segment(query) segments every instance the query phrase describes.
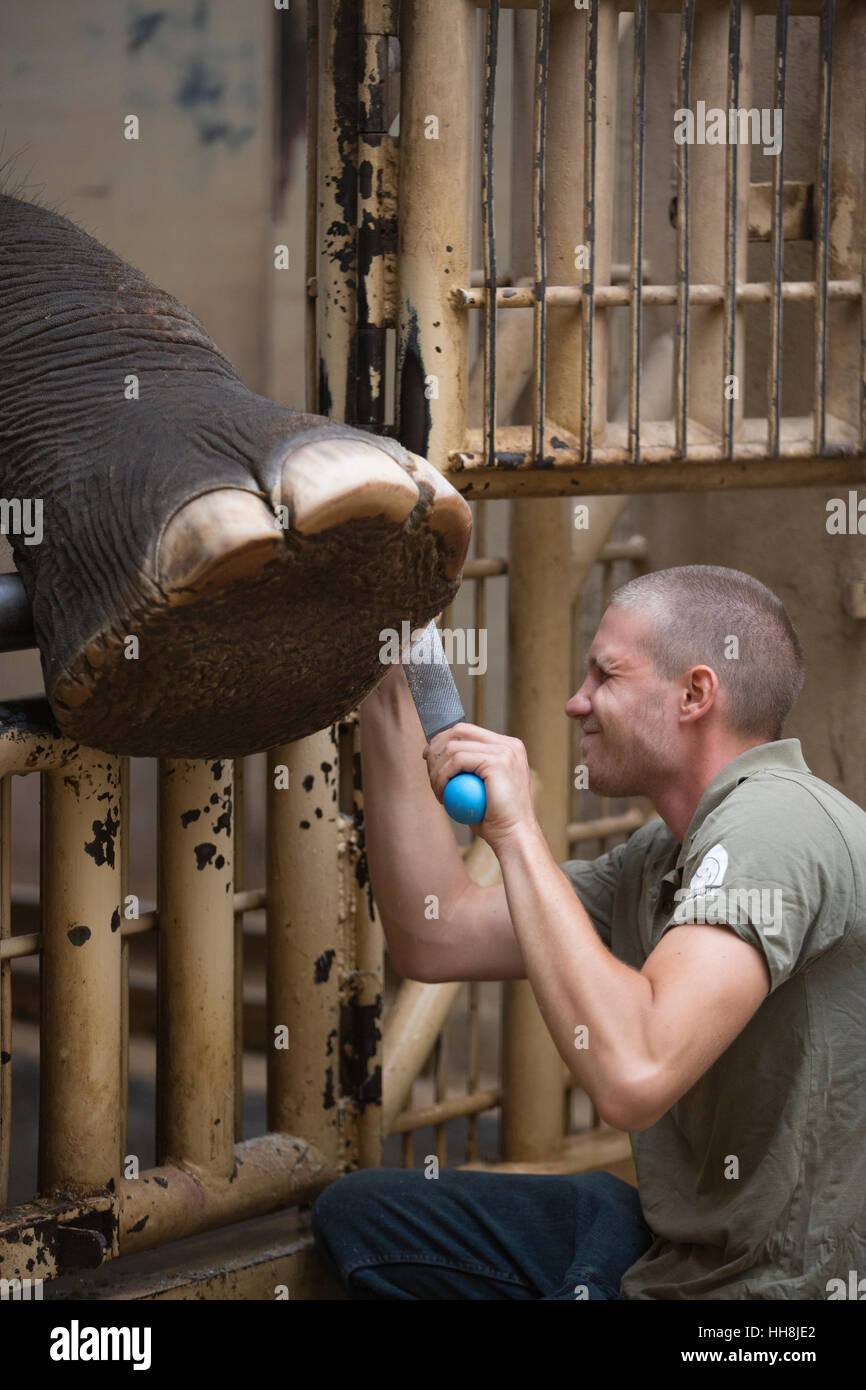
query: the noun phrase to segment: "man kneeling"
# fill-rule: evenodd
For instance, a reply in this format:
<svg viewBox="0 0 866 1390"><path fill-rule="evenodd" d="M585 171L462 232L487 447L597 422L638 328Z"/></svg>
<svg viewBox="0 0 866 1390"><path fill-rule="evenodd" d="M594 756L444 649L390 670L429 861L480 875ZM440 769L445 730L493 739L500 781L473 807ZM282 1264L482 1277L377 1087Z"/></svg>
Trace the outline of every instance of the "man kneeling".
<svg viewBox="0 0 866 1390"><path fill-rule="evenodd" d="M564 708L583 728L582 757L594 792L648 798L659 816L596 861L555 862L534 815L524 744L465 722L441 732L426 747L401 667L394 667L360 707L367 850L375 895L395 969L419 981L529 979L556 1047L606 1123L630 1133L638 1190L607 1173L539 1176L453 1170L432 1181L414 1170L377 1169L348 1174L320 1194L311 1211L317 1244L351 1295L358 1298L819 1299L866 1264L866 1099L860 1077L866 1042L866 812L808 770L798 740L781 736L804 679L800 644L781 601L755 578L723 567L689 566L641 576L615 592L589 650L586 679ZM441 800L449 778L473 770L487 783L487 813L478 830L499 858L503 883L483 888L468 878ZM431 891L439 896L439 919L427 920L423 906Z"/></svg>

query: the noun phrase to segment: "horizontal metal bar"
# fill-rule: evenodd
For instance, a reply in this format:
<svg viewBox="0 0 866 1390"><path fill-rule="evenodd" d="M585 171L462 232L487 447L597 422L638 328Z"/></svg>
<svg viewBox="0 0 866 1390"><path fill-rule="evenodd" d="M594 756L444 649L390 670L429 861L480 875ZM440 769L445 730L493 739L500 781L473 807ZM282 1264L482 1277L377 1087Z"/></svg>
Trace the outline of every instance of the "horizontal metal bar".
<svg viewBox="0 0 866 1390"><path fill-rule="evenodd" d="M621 814L602 817L582 822L570 822L567 827L567 837L570 844L576 844L620 834L628 834L646 823L653 817L635 808Z"/></svg>
<svg viewBox="0 0 866 1390"><path fill-rule="evenodd" d="M610 542L603 547L598 558L600 563L624 560L638 560L647 559L648 547L645 537L635 536L624 542ZM484 579L506 575L509 570L509 564L506 558L485 557L467 561L464 565L462 572L463 581Z"/></svg>
<svg viewBox="0 0 866 1390"><path fill-rule="evenodd" d="M467 561L463 566L462 575L464 581L468 579L484 579L503 575L508 572L508 560L503 558L483 557Z"/></svg>
<svg viewBox="0 0 866 1390"><path fill-rule="evenodd" d="M649 553L649 546L646 538L640 535L635 535L624 541L620 542L609 542L603 546L597 557L596 563L614 563L620 561L642 561L648 559Z"/></svg>
<svg viewBox="0 0 866 1390"><path fill-rule="evenodd" d="M687 461L675 455L674 447L643 450L643 462L637 466L630 462L625 449L594 448L592 466L577 461L540 468L529 466L529 452L506 454L507 464L491 469L482 466L482 456L468 452L455 454L469 464L443 470L443 475L466 500L627 495L787 487L857 487L866 483L866 453L843 452L820 457L800 451L800 445L783 447L781 459L766 458L761 446L736 445L734 461L723 461L720 446L700 446Z"/></svg>
<svg viewBox="0 0 866 1390"><path fill-rule="evenodd" d="M42 933L21 933L0 940L0 959L15 959L39 954L42 948ZM122 919L119 930L122 938L144 934L156 929L159 924L159 912L142 913L137 919ZM267 908L267 893L264 888L235 893L233 897L233 913L240 913Z"/></svg>
<svg viewBox="0 0 866 1390"><path fill-rule="evenodd" d="M290 1135L269 1133L234 1145L234 1167L231 1177L222 1178L209 1171L193 1172L168 1163L141 1173L138 1178L123 1178L120 1184L120 1255L148 1249L270 1212L276 1208L309 1202L340 1173L313 1145Z"/></svg>
<svg viewBox="0 0 866 1390"><path fill-rule="evenodd" d="M252 889L234 893L233 899L233 912L239 913L266 908L267 904L267 889Z"/></svg>
<svg viewBox="0 0 866 1390"><path fill-rule="evenodd" d="M0 959L5 960L40 954L42 946L42 932L15 935L0 940Z"/></svg>
<svg viewBox="0 0 866 1390"><path fill-rule="evenodd" d="M551 449L542 467L531 464L531 435L528 427L523 425L500 426L497 431L496 467L487 471L492 474L527 468L537 471L578 467L585 471L590 466L580 452L576 438L554 421L551 427ZM858 430L844 421L831 417L832 430L824 454L815 453L812 437L812 420L810 416L783 416L781 452L789 458L850 458L861 455ZM658 464L674 458L675 440L674 421L669 419L644 422L646 458ZM766 458L767 430L766 417L747 417L737 440L738 457L742 462ZM607 421L604 433L597 444L600 463L623 463L629 460L627 425L623 420ZM717 460L722 442L720 433L690 421L687 461L710 462ZM482 455L480 430L470 428L465 433L462 448L452 449L448 455L453 470L479 468ZM635 467L631 470L637 479L641 468Z"/></svg>
<svg viewBox="0 0 866 1390"><path fill-rule="evenodd" d="M17 574L1 574L0 579L0 651L28 650L36 646L31 606L21 579Z"/></svg>
<svg viewBox="0 0 866 1390"><path fill-rule="evenodd" d="M813 16L821 13L821 0L791 0L789 11L791 15ZM682 6L682 0L648 0L648 11L652 14L668 13L679 14ZM750 7L755 15L776 15L776 0L752 0ZM500 9L529 10L537 9L537 0L500 0ZM621 12L633 13L633 0L615 0L615 9ZM728 0L704 0L707 5L714 4L719 8L727 7ZM477 9L488 9L488 0L473 0Z"/></svg>
<svg viewBox="0 0 866 1390"><path fill-rule="evenodd" d="M536 303L534 290L528 287L505 287L497 291L497 308L531 308ZM769 282L747 282L736 285L736 300L738 304L771 302L776 288ZM546 301L549 306L578 307L586 297L582 286L547 286ZM725 304L725 289L722 285L690 284L687 302L698 305L721 306ZM632 301L629 286L597 286L594 293L595 302L598 307L628 307ZM672 306L677 304L677 285L643 285L640 302L651 305ZM782 283L782 299L794 302L815 302L820 287L814 281ZM827 281L827 299L840 301L861 299L861 279ZM486 291L482 289L459 287L452 292L454 304L460 308L479 309L484 307Z"/></svg>
<svg viewBox="0 0 866 1390"><path fill-rule="evenodd" d="M618 262L611 265L610 276L611 283L628 283L631 275L631 267L629 262ZM514 277L510 268L497 269L496 283L498 287L507 287L511 285ZM469 282L472 287L483 287L486 283L483 269L473 269L470 273ZM645 256L642 262L642 274L645 280L650 278L651 261ZM810 187L808 184L802 187Z"/></svg>
<svg viewBox="0 0 866 1390"><path fill-rule="evenodd" d="M43 696L11 699L0 704L0 776L19 775L67 768L79 759L81 750L79 743L60 734L47 700Z"/></svg>
<svg viewBox="0 0 866 1390"><path fill-rule="evenodd" d="M466 1095L447 1098L433 1103L427 1106L401 1112L392 1125L390 1133L405 1133L432 1125L446 1122L452 1119L485 1111L501 1104L502 1098L502 1088L495 1088L490 1090L479 1091Z"/></svg>
<svg viewBox="0 0 866 1390"><path fill-rule="evenodd" d="M77 1198L40 1198L31 1202L7 1208L0 1212L0 1279L51 1279L82 1268L94 1268L118 1254L118 1196L107 1191Z"/></svg>

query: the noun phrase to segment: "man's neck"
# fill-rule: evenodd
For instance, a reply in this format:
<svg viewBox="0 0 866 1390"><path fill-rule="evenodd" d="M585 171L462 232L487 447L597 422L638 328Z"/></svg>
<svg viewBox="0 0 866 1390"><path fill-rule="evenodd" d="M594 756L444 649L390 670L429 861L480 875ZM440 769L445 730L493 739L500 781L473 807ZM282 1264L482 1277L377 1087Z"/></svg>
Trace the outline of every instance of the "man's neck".
<svg viewBox="0 0 866 1390"><path fill-rule="evenodd" d="M749 741L736 740L715 741L711 744L695 747L685 760L679 776L670 777L650 794L652 804L678 842L682 844L703 793L716 776L735 758L750 748L760 746L767 740L756 739Z"/></svg>

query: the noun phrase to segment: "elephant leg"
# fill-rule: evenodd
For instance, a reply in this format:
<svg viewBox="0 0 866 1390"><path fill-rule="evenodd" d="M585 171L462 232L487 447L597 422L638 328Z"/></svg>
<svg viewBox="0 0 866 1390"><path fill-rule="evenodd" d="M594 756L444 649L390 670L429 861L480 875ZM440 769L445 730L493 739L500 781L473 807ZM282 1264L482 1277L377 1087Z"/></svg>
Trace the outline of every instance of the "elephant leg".
<svg viewBox="0 0 866 1390"><path fill-rule="evenodd" d="M0 194L0 477L4 497L41 505L41 535L10 535L17 567L30 599L49 701L62 733L110 751L137 756L241 756L324 728L358 703L382 678L380 631L425 623L451 600L458 589L472 522L468 505L436 469L392 440L310 414L289 410L248 390L190 311L63 216Z"/></svg>

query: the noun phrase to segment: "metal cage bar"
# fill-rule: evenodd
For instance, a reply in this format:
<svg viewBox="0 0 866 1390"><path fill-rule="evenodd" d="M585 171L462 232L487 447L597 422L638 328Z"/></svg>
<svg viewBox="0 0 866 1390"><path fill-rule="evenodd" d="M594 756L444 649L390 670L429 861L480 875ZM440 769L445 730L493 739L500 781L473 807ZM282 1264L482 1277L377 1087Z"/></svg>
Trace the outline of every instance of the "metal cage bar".
<svg viewBox="0 0 866 1390"><path fill-rule="evenodd" d="M234 1010L233 1071L234 1111L232 1129L234 1142L243 1140L243 1077L244 1029L244 910L237 907L236 901L244 884L245 868L245 845L244 841L245 817L244 797L245 791L244 760L240 758L233 761L233 805L232 828L233 884L233 1006Z"/></svg>
<svg viewBox="0 0 866 1390"><path fill-rule="evenodd" d="M586 91L584 146L584 239L588 253L587 274L581 299L583 310L583 360L580 431L580 454L588 465L592 462L593 440L593 358L595 319L597 191L596 186L598 109L599 23L599 0L592 0L586 21L586 53L585 57Z"/></svg>
<svg viewBox="0 0 866 1390"><path fill-rule="evenodd" d="M467 407L468 318L450 294L456 286L470 283L470 207L472 135L470 104L465 98L474 88L475 9L470 0L439 0L436 6L404 5L401 17L401 90L398 207L400 247L398 349L399 394L398 434L404 444L444 470L449 448L463 436ZM438 138L427 138L434 130L428 116L438 118ZM436 376L436 394L431 390L430 376ZM443 371L442 363L454 363L454 370Z"/></svg>
<svg viewBox="0 0 866 1390"><path fill-rule="evenodd" d="M353 1024L349 1040L354 1067L351 1112L356 1119L357 1155L360 1167L381 1166L384 1139L383 1084L384 1063L381 1022L383 1013L384 979L384 932L376 912L363 845L364 797L355 772L360 766L360 728L356 717L351 727L352 772L351 832L344 861L343 896L347 899L344 920L349 933L342 951L356 963L347 985L347 1003ZM343 1152L350 1137L344 1129Z"/></svg>
<svg viewBox="0 0 866 1390"><path fill-rule="evenodd" d="M677 204L678 212L676 229L677 279L677 301L676 352L674 394L675 431L675 456L685 459L688 449L687 419L688 415L688 371L690 276L689 247L690 228L689 145L685 140L678 145L677 168ZM678 93L679 109L691 109L691 74L694 19L694 0L684 0L681 18L678 72Z"/></svg>
<svg viewBox="0 0 866 1390"><path fill-rule="evenodd" d="M548 85L545 115L545 317L544 404L548 433L544 472L557 456L560 439L580 443L583 390L585 330L583 284L588 271L584 264L585 229L584 168L585 110L586 94L583 84L574 80L575 69L579 71L585 57L587 16L556 5L551 8L548 47ZM549 314L551 280L572 290L575 296L571 304ZM512 197L522 202L521 190L513 188ZM520 115L515 106L514 123Z"/></svg>
<svg viewBox="0 0 866 1390"><path fill-rule="evenodd" d="M81 747L74 769L46 770L42 776L41 910L42 914L39 1189L43 1194L116 1190L120 1175L121 1047L120 873L119 832L120 767L116 757Z"/></svg>
<svg viewBox="0 0 866 1390"><path fill-rule="evenodd" d="M8 1199L11 1131L12 1058L11 961L5 956L0 959L0 1209L6 1206ZM9 776L4 776L0 781L0 946L8 941L11 933L10 877L11 873L10 854L11 789Z"/></svg>
<svg viewBox="0 0 866 1390"><path fill-rule="evenodd" d="M735 403L741 394L734 386L741 376L737 369L737 307L736 290L738 274L738 241L739 145L728 140L726 147L725 193L725 311L724 372L722 394L722 458L733 458L735 424ZM739 110L742 9L741 0L730 0L726 110L730 112Z"/></svg>
<svg viewBox="0 0 866 1390"><path fill-rule="evenodd" d="M396 250L395 155L389 124L389 53L397 22L393 0L362 0L358 39L358 117L357 260L358 264L356 333L358 373L355 406L355 423L380 434L387 430L386 411L389 366L387 349L388 329L393 323L394 307L390 287L394 279Z"/></svg>
<svg viewBox="0 0 866 1390"><path fill-rule="evenodd" d="M834 0L824 0L821 13L820 46L818 174L816 193L815 241L815 280L817 288L815 303L814 449L819 455L826 452L827 343L829 231L831 190L830 185L830 155Z"/></svg>
<svg viewBox="0 0 866 1390"><path fill-rule="evenodd" d="M773 291L770 314L770 337L768 361L768 455L779 458L780 434L782 348L782 285L784 278L784 156L785 144L784 135L773 165L771 250ZM775 46L774 107L782 112L782 128L784 133L787 65L788 0L778 0Z"/></svg>
<svg viewBox="0 0 866 1390"><path fill-rule="evenodd" d="M488 465L493 465L496 436L496 267L494 177L494 123L499 23L499 0L490 0L487 14L484 68L483 121L481 179L481 206L482 240L485 286L486 290L482 342L483 366L483 426L484 450Z"/></svg>
<svg viewBox="0 0 866 1390"><path fill-rule="evenodd" d="M859 260L861 286L864 287L860 299L859 344L860 367L858 385L858 407L855 418L858 431L861 452L866 452L866 237L864 237ZM860 225L866 225L866 136L863 138L864 156L861 167L861 182L859 202L859 217Z"/></svg>
<svg viewBox="0 0 866 1390"><path fill-rule="evenodd" d="M124 1161L127 1149L129 1079L130 995L129 937L123 930L129 886L130 814L130 762L127 756L120 759L120 901L121 907L118 931L121 936L120 950L121 968L121 1015L120 1022L121 1078L120 1155Z"/></svg>
<svg viewBox="0 0 866 1390"><path fill-rule="evenodd" d="M547 91L550 31L550 0L540 0L537 19L534 108L534 152L532 185L535 298L533 313L533 377L532 454L535 462L542 465L545 453L546 355L547 351L546 304L547 266L545 235L545 182Z"/></svg>
<svg viewBox="0 0 866 1390"><path fill-rule="evenodd" d="M863 54L866 49L866 6L839 0L828 14L833 34L823 34L832 67L830 98L830 160L826 191L829 208L826 243L827 262L826 397L826 452L832 456L860 449L862 333L863 301L838 302L831 290L836 278L860 277L863 269L864 227L863 213L866 111L866 88L863 81Z"/></svg>
<svg viewBox="0 0 866 1390"><path fill-rule="evenodd" d="M643 250L645 112L647 16L647 0L635 0L634 15L633 88L633 144L630 290L629 446L632 460L637 465L640 461L640 397L642 322Z"/></svg>
<svg viewBox="0 0 866 1390"><path fill-rule="evenodd" d="M345 967L337 936L340 910L338 864L339 824L337 789L339 785L338 748L331 729L271 751L268 764L267 809L267 1063L268 1127L273 1132L303 1134L325 1150L336 1149L337 1139L330 1113L339 1104L341 1092L338 1049L340 976Z"/></svg>
<svg viewBox="0 0 866 1390"><path fill-rule="evenodd" d="M159 760L159 1019L157 1065L157 1155L159 1164L172 1160L212 1172L215 1177L230 1178L234 1164L234 1044L235 1040L233 870L233 766L230 760Z"/></svg>

